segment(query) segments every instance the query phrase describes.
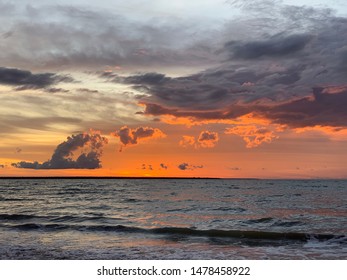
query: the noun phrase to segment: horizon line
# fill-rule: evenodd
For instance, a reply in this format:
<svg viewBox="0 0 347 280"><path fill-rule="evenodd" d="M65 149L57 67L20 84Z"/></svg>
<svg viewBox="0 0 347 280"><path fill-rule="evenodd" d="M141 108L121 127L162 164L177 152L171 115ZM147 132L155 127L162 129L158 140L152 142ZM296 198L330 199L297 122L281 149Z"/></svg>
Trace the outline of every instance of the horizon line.
<svg viewBox="0 0 347 280"><path fill-rule="evenodd" d="M172 176L168 177L162 176L132 176L0 176L0 180L3 179L181 179L199 179L204 180L202 179L209 180L347 180L347 178L284 178L267 178L245 177L184 177L180 176L176 177Z"/></svg>

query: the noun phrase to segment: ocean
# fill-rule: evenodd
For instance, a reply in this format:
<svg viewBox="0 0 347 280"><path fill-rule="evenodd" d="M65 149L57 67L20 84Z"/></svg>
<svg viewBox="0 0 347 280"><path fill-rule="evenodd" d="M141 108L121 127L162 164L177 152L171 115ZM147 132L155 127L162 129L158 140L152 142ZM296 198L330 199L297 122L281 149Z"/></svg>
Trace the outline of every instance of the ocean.
<svg viewBox="0 0 347 280"><path fill-rule="evenodd" d="M0 258L4 260L9 259L47 259L52 260L63 259L74 260L123 259L127 260L138 259L145 260L164 259L245 259L249 260L268 259L347 259L347 180L235 180L211 179L76 179L0 179Z"/></svg>

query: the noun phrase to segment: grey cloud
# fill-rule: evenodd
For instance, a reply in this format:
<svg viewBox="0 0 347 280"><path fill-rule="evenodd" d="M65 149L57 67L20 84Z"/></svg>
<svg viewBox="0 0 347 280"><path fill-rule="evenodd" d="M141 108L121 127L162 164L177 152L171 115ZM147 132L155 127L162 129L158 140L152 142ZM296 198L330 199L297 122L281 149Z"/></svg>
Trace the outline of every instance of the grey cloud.
<svg viewBox="0 0 347 280"><path fill-rule="evenodd" d="M340 127L347 127L347 112L345 109L347 102L347 89L335 94L329 93L329 88L318 87L313 89L312 95L301 98L296 98L284 102L259 105L255 103L242 105L234 105L217 110L211 111L196 111L192 110L188 111L168 108L155 104L146 104L145 114L154 115L171 115L177 117L191 117L198 121L207 120L223 120L234 119L252 112L256 116L267 118L274 123L287 125L296 128L320 125Z"/></svg>
<svg viewBox="0 0 347 280"><path fill-rule="evenodd" d="M233 119L249 113L255 113L268 118L274 122L297 127L323 124L333 126L347 126L345 119L345 114L341 109L341 104L346 104L345 97L347 93L332 94L312 92L312 88L322 88L326 90L334 86L345 87L347 58L346 51L347 39L347 19L336 17L328 13L321 13L313 9L308 9L300 15L312 14L309 20L311 25L307 27L305 34L290 35L282 32L265 40L263 39L246 41L244 40L236 41L229 46L233 54L241 52L240 56L248 59L228 60L218 66L189 76L170 78L165 75L165 79L155 82L141 84L148 95L141 98L139 102L147 106L142 113L155 116L170 115L177 117L189 117L199 120ZM301 17L297 10L290 12L294 18ZM134 86L142 86L137 82Z"/></svg>
<svg viewBox="0 0 347 280"><path fill-rule="evenodd" d="M96 93L100 92L98 90L94 90L86 88L80 88L76 89L77 92L86 93Z"/></svg>
<svg viewBox="0 0 347 280"><path fill-rule="evenodd" d="M47 92L52 93L57 93L61 92L62 93L66 93L70 91L62 88L48 88L44 90Z"/></svg>
<svg viewBox="0 0 347 280"><path fill-rule="evenodd" d="M29 71L11 68L0 67L0 84L8 85L18 87L15 89L20 90L33 89L46 88L61 82L72 82L73 80L71 77L59 75L52 73L44 73L34 74Z"/></svg>
<svg viewBox="0 0 347 280"><path fill-rule="evenodd" d="M179 164L178 167L179 169L184 171L185 170L193 170L199 168L199 169L204 167L202 166L204 165L191 165L187 163L181 163L183 164Z"/></svg>
<svg viewBox="0 0 347 280"><path fill-rule="evenodd" d="M186 170L188 168L189 164L187 163L181 163L183 164L179 164L178 167L180 170Z"/></svg>
<svg viewBox="0 0 347 280"><path fill-rule="evenodd" d="M67 140L58 145L55 150L50 160L40 163L36 161L32 162L21 161L21 162L14 163L11 165L17 168L36 169L94 169L101 168L101 163L100 158L102 154L102 149L104 145L108 143L108 139L98 134L79 134L77 135L73 135L67 138ZM84 151L74 160L72 157L78 149L89 149L89 152Z"/></svg>
<svg viewBox="0 0 347 280"><path fill-rule="evenodd" d="M161 168L166 170L167 168L168 170L168 166L166 164L162 163L160 165Z"/></svg>
<svg viewBox="0 0 347 280"><path fill-rule="evenodd" d="M141 169L144 170L150 170L150 171L154 170L152 165L150 164L142 164Z"/></svg>
<svg viewBox="0 0 347 280"><path fill-rule="evenodd" d="M344 72L347 72L347 47L342 51L341 52L339 56L340 56L340 62L338 66L338 70L339 69Z"/></svg>
<svg viewBox="0 0 347 280"><path fill-rule="evenodd" d="M16 9L15 10L15 5L11 3L7 2L6 3L2 2L0 2L0 9L2 12L3 13L9 16L12 16Z"/></svg>
<svg viewBox="0 0 347 280"><path fill-rule="evenodd" d="M198 141L214 141L218 140L218 134L214 132L207 131L203 131L200 135L198 139Z"/></svg>
<svg viewBox="0 0 347 280"><path fill-rule="evenodd" d="M283 34L278 34L266 40L249 42L244 43L240 42L233 42L233 41L226 43L225 47L231 54L231 58L242 59L256 59L264 56L273 57L287 56L288 55L294 54L303 49L307 45L311 38L311 36L306 34L298 34L286 36L283 36Z"/></svg>
<svg viewBox="0 0 347 280"><path fill-rule="evenodd" d="M200 47L200 43L207 44L211 36L215 36L210 29L200 34L200 28L189 19L176 21L172 18L164 21L146 22L134 21L113 11L95 10L72 6L54 6L46 5L40 7L33 5L23 9L16 8L15 16L4 16L0 22L12 29L3 32L10 32L16 35L7 37L6 44L0 44L0 57L4 64L14 67L42 69L66 69L86 67L101 68L118 66L133 69L146 68L150 66L174 65L179 66L206 65L213 61L217 62L217 57L214 53L214 49L209 47Z"/></svg>
<svg viewBox="0 0 347 280"><path fill-rule="evenodd" d="M137 75L131 76L124 78L124 83L133 84L137 84L154 85L161 84L171 79L167 77L163 74L157 73L146 73L142 75Z"/></svg>
<svg viewBox="0 0 347 280"><path fill-rule="evenodd" d="M272 107L261 107L257 108L259 114L262 115L276 123L282 124L286 124L292 127L304 127L320 125L324 126L343 127L347 127L347 112L346 108L347 100L347 89L339 93L330 94L328 93L324 93L324 88L318 87L313 89L313 96L292 101Z"/></svg>
<svg viewBox="0 0 347 280"><path fill-rule="evenodd" d="M236 118L245 114L249 113L250 107L234 105L226 108L222 108L218 110L185 110L173 109L162 106L157 104L147 103L143 103L146 107L143 113L146 114L155 116L164 115L171 115L177 117L191 117L197 120L219 120Z"/></svg>

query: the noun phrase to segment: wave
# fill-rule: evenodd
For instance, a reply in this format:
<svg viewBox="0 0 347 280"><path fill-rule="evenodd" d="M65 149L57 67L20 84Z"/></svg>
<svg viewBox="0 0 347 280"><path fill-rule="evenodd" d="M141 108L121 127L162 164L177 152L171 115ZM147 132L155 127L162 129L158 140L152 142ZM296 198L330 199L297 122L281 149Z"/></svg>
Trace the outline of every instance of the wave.
<svg viewBox="0 0 347 280"><path fill-rule="evenodd" d="M84 222L101 222L105 223L118 221L124 219L115 217L105 217L102 215L95 216L91 215L84 215L78 216L71 215L55 216L44 216L25 214L0 214L0 222L16 222L21 221L25 225L24 221L33 221L33 220L42 222L47 223L56 223L73 222L77 223Z"/></svg>
<svg viewBox="0 0 347 280"><path fill-rule="evenodd" d="M0 214L0 221L10 221L25 220L37 218L41 218L41 216L30 215L24 214Z"/></svg>
<svg viewBox="0 0 347 280"><path fill-rule="evenodd" d="M266 224L272 227L282 227L286 228L298 226L306 224L305 223L301 221L295 221L280 220L275 218L269 217L263 217L265 218L253 219L243 221L243 223L248 224Z"/></svg>
<svg viewBox="0 0 347 280"><path fill-rule="evenodd" d="M47 224L28 223L24 224L7 226L6 227L13 229L29 231L32 230L51 231L68 230L75 230L85 232L103 232L126 233L134 233L149 234L174 236L197 237L240 239L277 241L288 240L306 242L311 240L318 241L332 241L340 243L347 243L347 238L345 235L305 233L299 232L279 232L243 230L221 230L217 229L201 230L189 228L179 227L147 228L133 227L121 225L87 225L65 224Z"/></svg>

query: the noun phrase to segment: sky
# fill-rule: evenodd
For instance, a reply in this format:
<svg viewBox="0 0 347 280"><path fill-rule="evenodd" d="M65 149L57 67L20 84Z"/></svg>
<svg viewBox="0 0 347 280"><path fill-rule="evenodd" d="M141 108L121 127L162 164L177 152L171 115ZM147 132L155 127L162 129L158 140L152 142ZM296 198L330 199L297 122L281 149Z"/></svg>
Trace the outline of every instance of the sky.
<svg viewBox="0 0 347 280"><path fill-rule="evenodd" d="M347 3L343 1L303 0L299 1L263 0L196 0L188 1L130 0L126 1L110 0L89 1L77 0L0 1L0 176L133 176L255 178L347 178Z"/></svg>

